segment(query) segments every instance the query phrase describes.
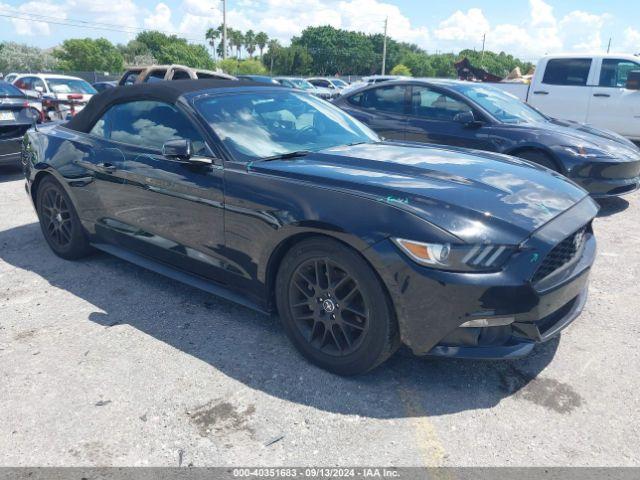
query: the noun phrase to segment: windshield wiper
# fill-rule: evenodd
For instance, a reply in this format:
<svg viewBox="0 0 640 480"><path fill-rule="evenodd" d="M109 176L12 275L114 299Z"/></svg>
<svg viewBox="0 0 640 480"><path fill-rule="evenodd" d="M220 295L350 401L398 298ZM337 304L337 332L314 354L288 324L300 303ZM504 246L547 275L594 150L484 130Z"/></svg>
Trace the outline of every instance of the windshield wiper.
<svg viewBox="0 0 640 480"><path fill-rule="evenodd" d="M311 153L310 151L306 150L301 150L299 151L295 151L271 156L260 159L260 161L267 161L282 160L303 157Z"/></svg>

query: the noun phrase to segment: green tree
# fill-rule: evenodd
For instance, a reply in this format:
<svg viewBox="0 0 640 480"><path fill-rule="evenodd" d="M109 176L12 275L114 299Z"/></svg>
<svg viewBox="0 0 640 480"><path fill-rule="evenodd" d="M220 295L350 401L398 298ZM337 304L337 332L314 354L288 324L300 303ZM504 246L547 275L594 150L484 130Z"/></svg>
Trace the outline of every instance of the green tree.
<svg viewBox="0 0 640 480"><path fill-rule="evenodd" d="M220 28L209 28L205 34L205 38L208 42L211 47L214 54L215 56L216 48L216 41L220 38L222 33L221 32Z"/></svg>
<svg viewBox="0 0 640 480"><path fill-rule="evenodd" d="M289 47L282 47L271 49L265 54L264 59L265 63L271 65L271 74L290 75L308 75L313 73L313 59L307 50L301 46L293 45Z"/></svg>
<svg viewBox="0 0 640 480"><path fill-rule="evenodd" d="M256 33L252 30L248 30L244 35L244 45L247 52L249 53L250 59L253 59L253 55L256 49Z"/></svg>
<svg viewBox="0 0 640 480"><path fill-rule="evenodd" d="M117 47L124 59L125 64L130 66L141 65L148 65L157 63L157 61L150 51L146 44L143 43L136 40L132 40L125 45L119 45Z"/></svg>
<svg viewBox="0 0 640 480"><path fill-rule="evenodd" d="M277 52L282 47L277 39L272 39L268 41L267 45L269 56L269 58L265 58L263 53L262 58L263 62L268 61L269 69L269 73L273 75L274 62L275 56Z"/></svg>
<svg viewBox="0 0 640 480"><path fill-rule="evenodd" d="M409 68L413 75L417 77L431 77L435 76L435 70L431 63L431 57L423 53L419 53L407 51L401 59L401 64Z"/></svg>
<svg viewBox="0 0 640 480"><path fill-rule="evenodd" d="M200 45L189 44L186 39L178 37L174 35L167 35L161 32L153 31L146 31L137 35L135 41L147 47L149 53L161 64L183 64L195 68L204 68L211 69L215 67L215 64L204 46Z"/></svg>
<svg viewBox="0 0 640 480"><path fill-rule="evenodd" d="M97 39L86 38L82 39L71 39L65 40L61 46L53 52L54 56L59 60L58 68L63 70L82 71L96 71L119 72L123 70L124 64L124 60L122 55L118 49L106 39L102 38Z"/></svg>
<svg viewBox="0 0 640 480"><path fill-rule="evenodd" d="M247 59L239 62L238 67L238 74L246 74L263 75L267 74L267 70L265 66L258 60L254 59Z"/></svg>
<svg viewBox="0 0 640 480"><path fill-rule="evenodd" d="M230 41L231 46L235 47L236 51L236 58L239 59L241 58L241 50L244 44L244 36L242 32L237 30L228 29L229 43Z"/></svg>
<svg viewBox="0 0 640 480"><path fill-rule="evenodd" d="M56 58L48 52L42 49L12 42L0 43L0 71L7 73L11 72L47 70L51 70L56 68L58 62Z"/></svg>
<svg viewBox="0 0 640 480"><path fill-rule="evenodd" d="M312 60L312 69L315 73L323 75L330 75L347 73L358 74L370 74L378 70L376 62L377 57L372 42L368 36L358 32L336 29L330 26L310 27L305 29L300 36L292 39L291 45L306 49Z"/></svg>
<svg viewBox="0 0 640 480"><path fill-rule="evenodd" d="M408 76L412 76L412 71L406 66L402 64L398 64L391 70L390 75Z"/></svg>
<svg viewBox="0 0 640 480"><path fill-rule="evenodd" d="M255 40L260 53L260 57L263 57L265 47L266 47L269 42L269 38L267 34L264 32L260 32L256 34Z"/></svg>
<svg viewBox="0 0 640 480"><path fill-rule="evenodd" d="M160 64L182 64L194 68L215 69L215 63L211 58L204 45L194 45L180 42L176 42L163 46L156 58Z"/></svg>

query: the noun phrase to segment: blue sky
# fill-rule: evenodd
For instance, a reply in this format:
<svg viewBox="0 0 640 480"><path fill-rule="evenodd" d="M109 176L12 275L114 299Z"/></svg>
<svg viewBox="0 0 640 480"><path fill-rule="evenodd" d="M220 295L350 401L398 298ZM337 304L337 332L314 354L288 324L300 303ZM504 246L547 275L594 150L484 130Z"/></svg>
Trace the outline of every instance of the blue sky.
<svg viewBox="0 0 640 480"><path fill-rule="evenodd" d="M262 30L286 43L306 26L329 24L338 27L368 32L381 31L384 19L389 17L389 32L392 37L418 44L429 51L457 51L464 48L481 48L483 34L487 34L487 49L504 50L529 60L534 60L543 54L564 51L592 51L606 49L609 38L613 38L613 50L636 53L640 52L640 2L613 0L608 2L591 0L510 0L506 9L504 0L458 0L454 2L403 0L227 0L229 25L242 30ZM44 47L54 47L66 38L103 36L114 42L127 42L141 29L150 28L177 33L194 41L201 41L207 28L221 22L221 0L0 0L0 40L12 40ZM79 19L87 28L77 27Z"/></svg>

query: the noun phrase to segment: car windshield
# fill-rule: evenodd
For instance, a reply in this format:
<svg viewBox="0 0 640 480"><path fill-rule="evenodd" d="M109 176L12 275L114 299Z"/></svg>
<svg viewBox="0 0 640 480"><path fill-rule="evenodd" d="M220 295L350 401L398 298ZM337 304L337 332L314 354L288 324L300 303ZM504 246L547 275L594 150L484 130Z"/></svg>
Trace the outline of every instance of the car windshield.
<svg viewBox="0 0 640 480"><path fill-rule="evenodd" d="M290 91L279 92L243 93L221 96L204 95L195 102L196 108L233 156L239 161L252 161L300 151L317 151L337 146L361 143L371 143L379 141L379 137L367 127L332 105L305 93Z"/></svg>
<svg viewBox="0 0 640 480"><path fill-rule="evenodd" d="M335 86L342 88L347 87L348 85L345 81L338 79L333 79L332 81Z"/></svg>
<svg viewBox="0 0 640 480"><path fill-rule="evenodd" d="M17 96L21 97L25 96L19 89L8 83L4 82L0 82L0 96L8 97L11 96Z"/></svg>
<svg viewBox="0 0 640 480"><path fill-rule="evenodd" d="M517 98L492 87L476 85L458 85L454 88L466 97L478 104L498 120L504 123L514 124L521 123L539 123L548 121L547 117Z"/></svg>
<svg viewBox="0 0 640 480"><path fill-rule="evenodd" d="M83 80L79 79L51 78L46 78L49 89L54 93L71 93L92 94L96 94L97 92L89 83Z"/></svg>

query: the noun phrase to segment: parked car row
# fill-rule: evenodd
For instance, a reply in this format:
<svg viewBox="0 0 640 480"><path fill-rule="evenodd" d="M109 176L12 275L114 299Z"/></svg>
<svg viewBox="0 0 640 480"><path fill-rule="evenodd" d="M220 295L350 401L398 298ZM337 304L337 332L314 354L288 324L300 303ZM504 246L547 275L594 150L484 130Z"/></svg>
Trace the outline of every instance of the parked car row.
<svg viewBox="0 0 640 480"><path fill-rule="evenodd" d="M546 147L586 187L597 185L596 194L616 194L599 186L638 175L638 152L620 137L575 125L557 123L522 103L497 91L454 82L390 81L350 93L333 105L302 89L249 80L186 80L137 84L105 90L68 122L27 131L21 156L27 184L46 242L62 259L79 259L98 249L263 312L277 312L291 341L307 359L332 372L348 375L365 372L385 361L403 343L416 354L466 358L516 358L530 353L536 344L554 337L578 317L586 301L589 273L597 252L592 222L599 208L589 193L565 176L532 162L495 152L517 153L511 145ZM461 148L458 139L474 136L496 147L490 152ZM438 141L449 145L426 145L415 140Z"/></svg>

